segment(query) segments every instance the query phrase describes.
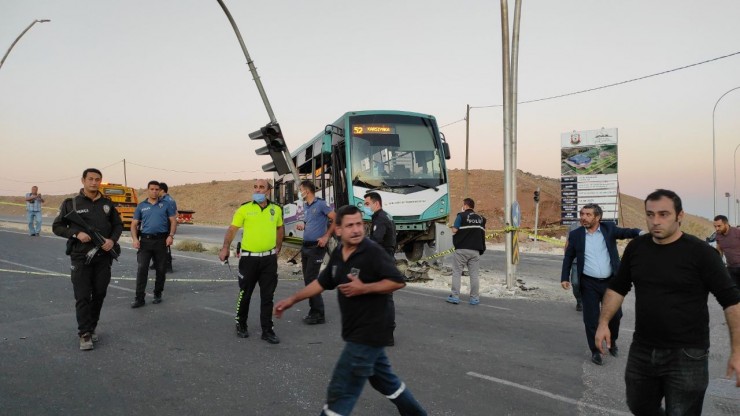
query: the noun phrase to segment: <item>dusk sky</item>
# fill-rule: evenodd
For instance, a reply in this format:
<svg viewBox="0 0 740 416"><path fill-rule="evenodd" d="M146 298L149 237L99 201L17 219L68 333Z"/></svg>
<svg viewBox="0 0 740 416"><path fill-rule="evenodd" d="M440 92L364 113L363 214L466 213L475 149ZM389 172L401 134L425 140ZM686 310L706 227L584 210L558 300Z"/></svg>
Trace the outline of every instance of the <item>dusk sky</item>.
<svg viewBox="0 0 740 416"><path fill-rule="evenodd" d="M253 154L262 144L247 137L269 120L234 33L216 0L100 1L0 0L0 49L3 53L34 19L52 19L33 26L14 47L0 71L0 139L3 145L0 167L0 195L23 195L34 184L45 194L73 193L80 187L79 177L84 167L101 167L106 181L122 183L126 158L128 185L142 187L152 178L172 185L269 176L259 168L270 160ZM295 149L347 111L378 109L406 110L435 115L452 149L451 169L465 167L465 121L465 105L486 106L502 103L500 2L419 0L362 2L333 0L256 2L225 0L243 35L290 148ZM720 95L740 85L740 54L693 67L593 92L518 106L518 168L528 172L559 179L561 132L617 127L620 191L641 198L658 187L674 190L683 197L686 212L712 217L712 110ZM519 68L519 102L620 82L740 52L740 1L689 2L532 0L523 2ZM727 214L726 192L734 193L733 154L740 142L740 88L724 97L716 110L717 213ZM471 109L471 169L503 169L502 109L494 107Z"/></svg>

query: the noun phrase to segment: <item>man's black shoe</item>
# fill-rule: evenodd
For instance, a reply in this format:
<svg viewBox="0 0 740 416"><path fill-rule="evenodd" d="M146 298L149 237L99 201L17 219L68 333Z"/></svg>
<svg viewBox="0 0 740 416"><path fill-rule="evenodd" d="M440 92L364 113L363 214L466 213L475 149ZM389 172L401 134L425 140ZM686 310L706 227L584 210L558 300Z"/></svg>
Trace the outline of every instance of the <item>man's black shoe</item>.
<svg viewBox="0 0 740 416"><path fill-rule="evenodd" d="M325 318L323 314L313 314L309 313L308 315L303 318L303 322L309 325L324 324L325 322Z"/></svg>
<svg viewBox="0 0 740 416"><path fill-rule="evenodd" d="M618 353L619 349L615 341L612 341L612 346L609 350L610 355L611 355L616 358L617 356L618 358Z"/></svg>
<svg viewBox="0 0 740 416"><path fill-rule="evenodd" d="M280 340L279 339L273 331L268 331L270 332L263 332L261 338L261 339L266 341L271 344L279 344Z"/></svg>
<svg viewBox="0 0 740 416"><path fill-rule="evenodd" d="M135 299L134 302L131 303L131 308L137 308L145 306L145 302L144 299Z"/></svg>
<svg viewBox="0 0 740 416"><path fill-rule="evenodd" d="M599 352L593 352L592 355L591 361L596 364L598 365L602 365L603 363L601 355Z"/></svg>
<svg viewBox="0 0 740 416"><path fill-rule="evenodd" d="M249 336L248 330L246 324L242 324L238 323L236 325L236 335L241 338L248 338Z"/></svg>
<svg viewBox="0 0 740 416"><path fill-rule="evenodd" d="M152 303L154 304L158 304L162 302L162 298L161 295L155 295L153 300Z"/></svg>
<svg viewBox="0 0 740 416"><path fill-rule="evenodd" d="M580 311L579 312L583 310L583 308L582 303L578 302L580 303L577 303L576 307L576 311Z"/></svg>

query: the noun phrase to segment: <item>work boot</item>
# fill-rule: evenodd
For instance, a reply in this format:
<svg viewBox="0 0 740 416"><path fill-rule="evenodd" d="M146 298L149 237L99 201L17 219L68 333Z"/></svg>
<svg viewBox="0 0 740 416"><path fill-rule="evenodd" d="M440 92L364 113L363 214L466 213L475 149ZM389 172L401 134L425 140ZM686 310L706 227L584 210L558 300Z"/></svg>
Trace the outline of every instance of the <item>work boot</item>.
<svg viewBox="0 0 740 416"><path fill-rule="evenodd" d="M323 313L313 312L312 312L303 318L303 322L306 324L310 325L323 324L325 323L325 317Z"/></svg>
<svg viewBox="0 0 740 416"><path fill-rule="evenodd" d="M237 337L244 338L250 337L249 336L249 335L246 323L236 323L236 333Z"/></svg>
<svg viewBox="0 0 740 416"><path fill-rule="evenodd" d="M90 350L94 349L94 347L91 334L90 333L86 333L81 336L80 337L80 350L87 351L85 350Z"/></svg>

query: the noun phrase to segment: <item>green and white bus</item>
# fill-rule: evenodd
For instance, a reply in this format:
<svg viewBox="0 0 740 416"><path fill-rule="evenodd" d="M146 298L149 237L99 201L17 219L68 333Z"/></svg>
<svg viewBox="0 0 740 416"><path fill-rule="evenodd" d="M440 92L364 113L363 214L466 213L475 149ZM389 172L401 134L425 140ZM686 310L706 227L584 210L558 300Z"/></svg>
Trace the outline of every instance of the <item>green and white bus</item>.
<svg viewBox="0 0 740 416"><path fill-rule="evenodd" d="M430 115L400 111L352 111L344 114L309 141L290 153L301 180L309 179L315 182L318 195L334 208L349 204L364 206L364 195L370 191L379 192L383 201L383 209L392 216L397 230L398 251L403 251L409 260L418 260L424 252L425 245L433 247L439 231L446 228L450 210L448 174L445 160L450 158L449 147L438 128L435 117ZM303 214L303 201L295 200L296 182L291 174L275 176L274 200L283 205L287 240L300 240L303 234L295 228Z"/></svg>

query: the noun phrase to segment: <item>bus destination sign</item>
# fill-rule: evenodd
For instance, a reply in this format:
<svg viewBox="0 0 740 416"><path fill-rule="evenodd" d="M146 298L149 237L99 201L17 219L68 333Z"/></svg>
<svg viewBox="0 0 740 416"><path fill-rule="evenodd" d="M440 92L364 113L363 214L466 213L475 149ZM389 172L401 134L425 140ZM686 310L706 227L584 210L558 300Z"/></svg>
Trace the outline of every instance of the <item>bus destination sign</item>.
<svg viewBox="0 0 740 416"><path fill-rule="evenodd" d="M386 125L368 124L357 124L353 126L353 134L357 135L370 134L395 134L395 127Z"/></svg>

